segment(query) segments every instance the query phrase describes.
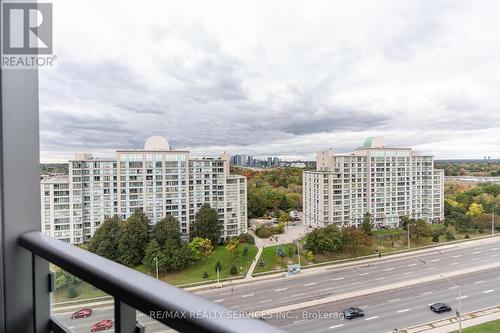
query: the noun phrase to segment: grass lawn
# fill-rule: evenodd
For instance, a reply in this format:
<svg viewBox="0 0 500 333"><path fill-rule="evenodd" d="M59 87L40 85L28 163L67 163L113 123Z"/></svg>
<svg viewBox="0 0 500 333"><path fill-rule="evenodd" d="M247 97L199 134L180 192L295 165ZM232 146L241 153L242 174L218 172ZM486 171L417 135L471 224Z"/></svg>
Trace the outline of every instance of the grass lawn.
<svg viewBox="0 0 500 333"><path fill-rule="evenodd" d="M160 276L160 279L164 280L172 284L177 285L200 282L217 279L217 274L215 268L215 266L218 260L221 264L220 279L230 278L230 268L232 265L234 256L226 250L224 246L216 246L208 259L208 269L204 260L199 260L184 270L177 272L167 273ZM242 254L245 244L241 244L239 248L239 255L237 259L238 275L245 275L249 268L257 252L257 249L255 245L249 245L248 255L244 257ZM148 273L142 265L136 268L136 269L148 274ZM203 278L203 274L206 270L209 276L205 279ZM154 274L152 271L150 275Z"/></svg>
<svg viewBox="0 0 500 333"><path fill-rule="evenodd" d="M328 262L337 260L348 259L375 254L379 252L386 254L396 251L407 249L407 238L405 230L399 229L382 229L374 232L373 241L372 246L365 246L361 245L356 249L349 248L344 251L327 254L323 254L319 253L315 254L312 262L305 261L304 251L301 251L301 264L303 267L308 265ZM262 255L265 265L260 267L257 263L254 273L268 272L274 270L285 269L290 260L292 264L297 264L297 257L295 254L295 244L283 244L285 255L284 259L276 255L277 246L273 246L264 248ZM411 239L411 248L417 248L430 245L444 244L447 242L445 236L440 236L440 243L434 242L429 238ZM456 232L454 235L456 240L460 240L465 238L466 233L460 233ZM294 255L291 260L287 257L289 247L292 247ZM486 235L476 232L469 233L470 238L474 238L479 236ZM431 228L436 229L445 227L439 224L433 224Z"/></svg>
<svg viewBox="0 0 500 333"><path fill-rule="evenodd" d="M291 244L283 244L283 249L286 257L277 256L276 252L279 245L267 247L263 249L261 256L263 258L265 265L261 267L258 262L255 268L254 273L258 273L287 268L288 264L298 264L298 257L295 253L296 247L295 245L290 243ZM301 251L301 264L304 265L309 264L303 255L303 251ZM289 257L289 252L291 249L292 253L292 258Z"/></svg>
<svg viewBox="0 0 500 333"><path fill-rule="evenodd" d="M497 321L493 321L481 324L473 327L467 328L462 331L465 333L483 333L500 332L500 320L495 320Z"/></svg>
<svg viewBox="0 0 500 333"><path fill-rule="evenodd" d="M184 270L160 275L160 279L175 285L185 284L217 279L215 268L217 261L220 261L221 265L220 279L230 278L230 268L233 262L233 254L229 253L224 246L216 246L208 260L208 278L204 280L203 274L207 266L204 260L199 260ZM82 281L75 284L78 296L71 298L68 297L68 287L62 287L55 292L53 298L53 303L82 299L106 296L106 294L100 290L85 282ZM236 262L239 271L238 275L245 275L256 255L257 249L256 245L249 245L247 257L242 255L245 244L241 244L239 248L239 255ZM148 272L144 265L138 265L135 269L148 275L155 276L155 272Z"/></svg>
<svg viewBox="0 0 500 333"><path fill-rule="evenodd" d="M74 284L78 294L75 298L69 298L68 293L68 287L63 287L58 289L53 293L53 297L52 301L55 303L67 301L71 301L75 300L92 298L106 296L107 294L91 285L83 281L81 281Z"/></svg>

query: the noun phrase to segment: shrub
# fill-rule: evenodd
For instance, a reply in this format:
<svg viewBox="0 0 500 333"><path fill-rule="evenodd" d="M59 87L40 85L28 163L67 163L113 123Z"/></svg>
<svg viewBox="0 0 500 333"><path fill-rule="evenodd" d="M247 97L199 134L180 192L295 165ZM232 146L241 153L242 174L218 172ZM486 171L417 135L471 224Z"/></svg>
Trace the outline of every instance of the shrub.
<svg viewBox="0 0 500 333"><path fill-rule="evenodd" d="M230 274L232 275L236 275L238 274L238 270L236 266L236 265L233 264L230 269Z"/></svg>
<svg viewBox="0 0 500 333"><path fill-rule="evenodd" d="M240 243L245 243L253 245L255 244L255 240L253 236L251 234L247 233L243 233L239 235L239 239Z"/></svg>
<svg viewBox="0 0 500 333"><path fill-rule="evenodd" d="M78 292L73 284L71 284L68 288L68 298L72 298L70 299L77 297L79 295Z"/></svg>
<svg viewBox="0 0 500 333"><path fill-rule="evenodd" d="M466 239L470 239L470 235L469 234L465 234L464 238Z"/></svg>
<svg viewBox="0 0 500 333"><path fill-rule="evenodd" d="M441 232L440 230L433 230L432 233L432 241L435 242L439 242L440 237L442 233Z"/></svg>
<svg viewBox="0 0 500 333"><path fill-rule="evenodd" d="M215 269L216 273L218 270L219 272L223 269L222 268L220 261L217 261L216 266L215 264Z"/></svg>
<svg viewBox="0 0 500 333"><path fill-rule="evenodd" d="M203 274L203 278L206 278L204 279L208 278L208 272L205 271Z"/></svg>
<svg viewBox="0 0 500 333"><path fill-rule="evenodd" d="M259 261L259 266L263 267L264 265L265 267L265 263L262 257L261 257Z"/></svg>
<svg viewBox="0 0 500 333"><path fill-rule="evenodd" d="M242 254L243 256L247 256L248 255L248 251L249 251L248 245L247 245L243 248L243 252Z"/></svg>
<svg viewBox="0 0 500 333"><path fill-rule="evenodd" d="M451 241L455 240L455 237L453 233L449 230L448 229L445 233L445 236L447 241Z"/></svg>
<svg viewBox="0 0 500 333"><path fill-rule="evenodd" d="M260 238L267 238L271 236L272 234L272 233L271 229L265 226L258 226L255 231L256 235Z"/></svg>
<svg viewBox="0 0 500 333"><path fill-rule="evenodd" d="M285 226L283 222L281 222L277 224L272 230L273 233L276 234L283 234L284 232L284 230Z"/></svg>

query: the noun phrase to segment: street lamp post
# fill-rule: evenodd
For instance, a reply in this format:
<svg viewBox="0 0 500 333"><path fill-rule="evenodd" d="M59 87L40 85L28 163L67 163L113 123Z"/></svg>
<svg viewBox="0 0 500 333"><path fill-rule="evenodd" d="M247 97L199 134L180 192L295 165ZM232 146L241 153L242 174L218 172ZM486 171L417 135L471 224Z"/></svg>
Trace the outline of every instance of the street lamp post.
<svg viewBox="0 0 500 333"><path fill-rule="evenodd" d="M408 244L408 249L412 248L411 247L410 236L410 224L408 220L407 224L407 228Z"/></svg>
<svg viewBox="0 0 500 333"><path fill-rule="evenodd" d="M439 275L444 278L445 278L456 288L458 288L458 310L456 314L458 318L459 326L459 333L462 333L462 321L461 317L462 313L461 306L461 290L460 286L455 283L448 277L444 275Z"/></svg>
<svg viewBox="0 0 500 333"><path fill-rule="evenodd" d="M158 269L158 258L155 256L153 260L155 261L156 269L156 276L157 280L159 278Z"/></svg>
<svg viewBox="0 0 500 333"><path fill-rule="evenodd" d="M493 236L495 233L495 209L493 209L492 212L492 221L491 230Z"/></svg>

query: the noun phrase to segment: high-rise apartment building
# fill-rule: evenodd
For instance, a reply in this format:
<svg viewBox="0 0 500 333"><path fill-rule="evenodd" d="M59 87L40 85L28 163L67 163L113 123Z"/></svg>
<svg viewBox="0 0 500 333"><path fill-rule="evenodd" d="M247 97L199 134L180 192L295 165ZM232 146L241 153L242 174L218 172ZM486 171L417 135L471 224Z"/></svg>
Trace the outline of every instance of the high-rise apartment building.
<svg viewBox="0 0 500 333"><path fill-rule="evenodd" d="M342 154L334 154L333 149L318 151L316 161L316 171L307 171L303 173L303 206L305 223L314 226L323 226L329 224L335 224L339 226L359 225L365 213L371 213L377 226L397 227L400 216L424 219L429 222L444 220L444 171L434 169L433 156L421 155L410 148L396 148L386 147L383 138L375 137L366 139L363 147L357 148L352 153Z"/></svg>
<svg viewBox="0 0 500 333"><path fill-rule="evenodd" d="M77 154L74 160L68 161L69 176L44 177L41 182L41 213L42 229L47 235L71 243L78 244L88 240L105 217L117 215L124 220L138 209L143 211L153 224L168 215L176 217L179 221L182 234L187 237L195 219L195 215L201 205L206 203L218 211L222 237L238 235L247 231L247 188L246 177L229 174L230 156L226 154L219 158L192 158L188 151L179 151L171 150L169 144L162 137L153 137L147 140L144 149L130 150L117 150L115 158L108 159L96 158L89 154Z"/></svg>

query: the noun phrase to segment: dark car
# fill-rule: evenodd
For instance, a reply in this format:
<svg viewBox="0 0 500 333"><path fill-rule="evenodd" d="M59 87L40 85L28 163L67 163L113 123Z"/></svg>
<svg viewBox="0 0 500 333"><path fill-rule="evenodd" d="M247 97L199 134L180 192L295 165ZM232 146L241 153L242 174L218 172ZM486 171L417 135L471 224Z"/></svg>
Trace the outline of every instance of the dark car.
<svg viewBox="0 0 500 333"><path fill-rule="evenodd" d="M71 315L71 319L83 318L90 317L88 316L92 315L92 309L85 308L87 309L81 309L75 312Z"/></svg>
<svg viewBox="0 0 500 333"><path fill-rule="evenodd" d="M440 302L437 302L430 305L430 310L436 313L439 313L448 312L452 310L450 306L444 303Z"/></svg>
<svg viewBox="0 0 500 333"><path fill-rule="evenodd" d="M343 312L345 320L346 319L353 319L357 317L364 317L364 311L361 309L356 307L352 307L347 309L346 308Z"/></svg>
<svg viewBox="0 0 500 333"><path fill-rule="evenodd" d="M103 330L107 330L111 328L112 328L113 324L112 325L112 320L103 320L91 326L91 332L94 332Z"/></svg>

